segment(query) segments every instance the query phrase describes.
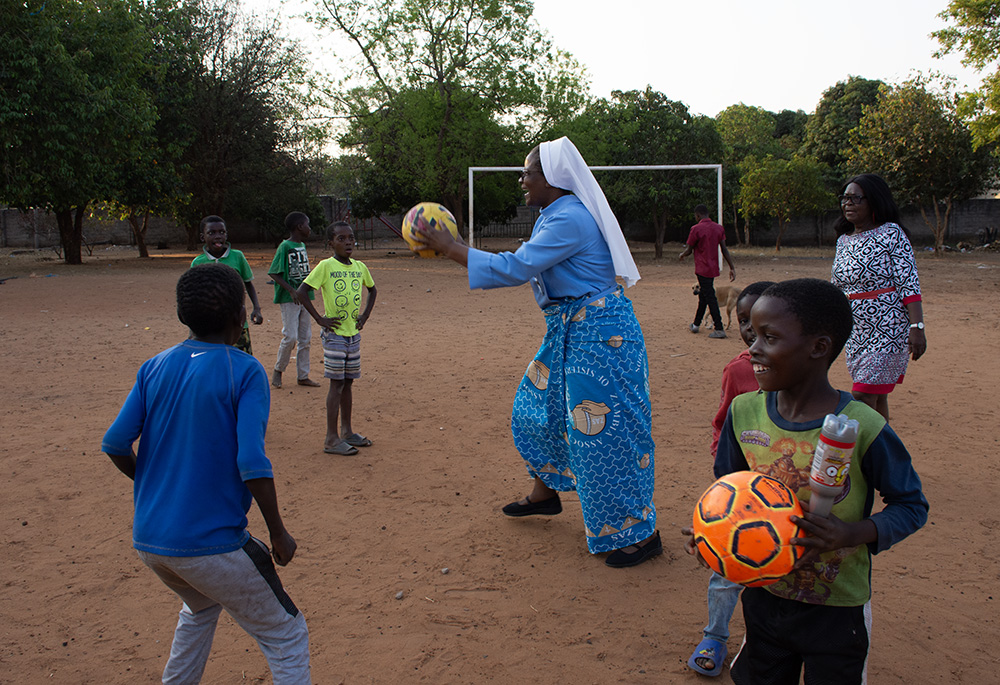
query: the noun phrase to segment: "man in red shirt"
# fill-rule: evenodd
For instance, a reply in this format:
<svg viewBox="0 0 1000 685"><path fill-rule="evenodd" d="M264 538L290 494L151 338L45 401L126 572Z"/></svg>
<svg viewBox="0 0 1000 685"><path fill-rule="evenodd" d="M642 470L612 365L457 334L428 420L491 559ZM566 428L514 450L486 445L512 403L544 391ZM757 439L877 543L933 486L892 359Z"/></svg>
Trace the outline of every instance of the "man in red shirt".
<svg viewBox="0 0 1000 685"><path fill-rule="evenodd" d="M696 273L700 288L698 306L694 321L689 328L694 334L699 332L701 323L707 308L714 322L714 331L708 335L712 338L726 338L721 319L720 311L714 288L714 278L720 275L717 252L720 248L724 258L730 267L729 278L731 282L735 280L735 267L725 243L724 227L710 220L707 206L700 204L693 209L697 223L691 228L685 249L679 256L680 260L693 253Z"/></svg>

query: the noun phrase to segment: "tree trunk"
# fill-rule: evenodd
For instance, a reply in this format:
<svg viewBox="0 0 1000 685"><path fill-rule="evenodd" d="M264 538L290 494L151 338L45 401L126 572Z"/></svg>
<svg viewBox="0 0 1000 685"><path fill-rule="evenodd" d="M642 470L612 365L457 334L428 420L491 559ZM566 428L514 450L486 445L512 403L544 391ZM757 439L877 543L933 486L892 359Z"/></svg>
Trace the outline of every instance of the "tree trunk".
<svg viewBox="0 0 1000 685"><path fill-rule="evenodd" d="M136 240L140 258L149 258L148 249L145 240L148 228L149 210L147 209L144 214L140 225L139 218L133 213L129 213L127 219L131 227Z"/></svg>
<svg viewBox="0 0 1000 685"><path fill-rule="evenodd" d="M780 251L781 240L784 232L786 228L786 220L780 214L778 217L778 234L776 238L776 242L775 249L776 253Z"/></svg>
<svg viewBox="0 0 1000 685"><path fill-rule="evenodd" d="M185 226L187 237L187 244L186 248L190 251L197 250L200 242L200 223L186 223Z"/></svg>
<svg viewBox="0 0 1000 685"><path fill-rule="evenodd" d="M463 199L452 194L446 194L442 199L442 203L452 214L455 218L458 231L463 238L467 240L468 236L465 226L463 206Z"/></svg>
<svg viewBox="0 0 1000 685"><path fill-rule="evenodd" d="M65 264L77 265L82 264L82 219L87 204L76 207L76 215L74 219L72 208L55 211L60 234L60 240L63 250Z"/></svg>
<svg viewBox="0 0 1000 685"><path fill-rule="evenodd" d="M738 208L736 204L733 204L732 207L734 223L734 229L736 236L737 240L737 244L741 245L745 244L742 239L740 234L739 221Z"/></svg>
<svg viewBox="0 0 1000 685"><path fill-rule="evenodd" d="M946 198L945 203L946 207L945 216L941 216L940 206L936 196L932 196L932 203L935 215L933 223L929 218L924 204L919 204L921 215L926 225L931 229L934 236L934 248L935 256L941 256L943 253L943 242L952 206L952 199L950 196Z"/></svg>
<svg viewBox="0 0 1000 685"><path fill-rule="evenodd" d="M749 214L744 217L744 245L749 246L750 244L750 218Z"/></svg>
<svg viewBox="0 0 1000 685"><path fill-rule="evenodd" d="M666 226L666 213L660 214L657 207L654 204L653 211L654 233L655 233L654 244L654 260L662 259L663 253L663 248Z"/></svg>

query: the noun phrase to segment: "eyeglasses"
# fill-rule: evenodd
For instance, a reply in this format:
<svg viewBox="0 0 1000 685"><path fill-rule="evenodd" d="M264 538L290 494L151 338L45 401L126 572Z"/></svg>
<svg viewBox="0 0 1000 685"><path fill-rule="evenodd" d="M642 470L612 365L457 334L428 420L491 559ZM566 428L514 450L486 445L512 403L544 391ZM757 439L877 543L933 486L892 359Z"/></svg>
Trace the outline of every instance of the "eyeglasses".
<svg viewBox="0 0 1000 685"><path fill-rule="evenodd" d="M841 205L849 204L856 205L860 204L861 202L865 200L865 196L859 195L842 194L838 196Z"/></svg>

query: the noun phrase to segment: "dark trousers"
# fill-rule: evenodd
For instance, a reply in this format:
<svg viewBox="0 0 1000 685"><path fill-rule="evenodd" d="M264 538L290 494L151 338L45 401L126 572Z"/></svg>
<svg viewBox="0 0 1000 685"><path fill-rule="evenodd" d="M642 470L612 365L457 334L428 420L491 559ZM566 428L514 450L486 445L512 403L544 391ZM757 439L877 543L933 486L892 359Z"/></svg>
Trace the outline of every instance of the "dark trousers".
<svg viewBox="0 0 1000 685"><path fill-rule="evenodd" d="M695 325L700 326L705 314L707 308L712 318L716 330L723 330L720 310L716 295L714 288L714 278L697 275L697 277L700 288L698 305L694 321Z"/></svg>
<svg viewBox="0 0 1000 685"><path fill-rule="evenodd" d="M869 648L870 614L866 606L843 607L808 604L774 596L764 588L748 587L743 591L742 599L746 630L745 641L731 668L732 681L738 685L798 685L803 675L805 685L860 685L866 681L866 666Z"/></svg>

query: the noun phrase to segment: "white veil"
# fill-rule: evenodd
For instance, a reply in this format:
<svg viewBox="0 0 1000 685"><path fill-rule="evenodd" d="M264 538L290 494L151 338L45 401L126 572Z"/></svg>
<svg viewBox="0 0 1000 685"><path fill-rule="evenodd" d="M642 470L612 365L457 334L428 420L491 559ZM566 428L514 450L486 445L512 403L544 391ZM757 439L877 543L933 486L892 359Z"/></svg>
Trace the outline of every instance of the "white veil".
<svg viewBox="0 0 1000 685"><path fill-rule="evenodd" d="M627 287L631 287L641 278L619 225L600 186L575 146L566 136L553 141L541 143L539 147L540 160L545 178L552 186L573 192L581 201L596 221L610 249L616 275L621 276Z"/></svg>

